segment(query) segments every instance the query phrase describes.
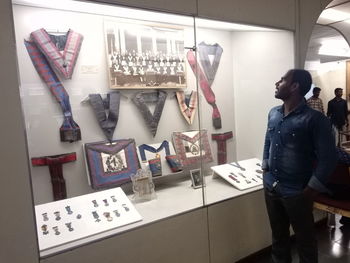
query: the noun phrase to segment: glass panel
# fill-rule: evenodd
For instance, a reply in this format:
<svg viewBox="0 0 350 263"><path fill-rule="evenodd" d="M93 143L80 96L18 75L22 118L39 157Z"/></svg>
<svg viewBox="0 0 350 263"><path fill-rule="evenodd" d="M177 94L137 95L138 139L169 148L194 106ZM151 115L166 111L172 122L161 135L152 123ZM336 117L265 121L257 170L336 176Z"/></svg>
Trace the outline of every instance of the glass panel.
<svg viewBox="0 0 350 263"><path fill-rule="evenodd" d="M200 128L207 131L214 159L214 163L204 164L202 168L206 183L205 194L205 204L209 205L230 198L262 189L261 159L268 112L274 105L281 104L274 97L275 83L286 71L294 66L294 58L293 33L288 31L254 26L229 23L218 21L195 18L198 68L197 74L202 74L198 83L199 88Z"/></svg>
<svg viewBox="0 0 350 263"><path fill-rule="evenodd" d="M190 171L200 168L199 141L194 139L196 132L185 134L194 140L184 141L182 132L199 131L197 111L193 110L190 116L181 114L184 109L179 107L178 99L182 98L187 106L185 97L177 97L175 91L196 90L196 82L185 59L185 47L195 47L193 17L173 15L105 5L71 1L15 1L13 7L19 64L21 96L26 128L36 215L39 244L42 257L76 246L122 232L171 216L195 209L204 205L198 171L192 171L192 178L196 185L192 187ZM176 154L175 150L181 151L181 155ZM141 167L144 172L136 172ZM109 93L109 100L105 99Z"/></svg>

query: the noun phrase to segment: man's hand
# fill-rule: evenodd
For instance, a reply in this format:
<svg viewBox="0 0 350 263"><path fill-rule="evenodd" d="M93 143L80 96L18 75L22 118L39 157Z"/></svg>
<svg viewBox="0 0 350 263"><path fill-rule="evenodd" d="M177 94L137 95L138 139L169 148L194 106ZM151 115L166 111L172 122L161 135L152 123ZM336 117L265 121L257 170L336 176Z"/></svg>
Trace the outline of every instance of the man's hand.
<svg viewBox="0 0 350 263"><path fill-rule="evenodd" d="M319 193L319 192L308 186L303 190L303 194L308 198L311 200L314 200Z"/></svg>

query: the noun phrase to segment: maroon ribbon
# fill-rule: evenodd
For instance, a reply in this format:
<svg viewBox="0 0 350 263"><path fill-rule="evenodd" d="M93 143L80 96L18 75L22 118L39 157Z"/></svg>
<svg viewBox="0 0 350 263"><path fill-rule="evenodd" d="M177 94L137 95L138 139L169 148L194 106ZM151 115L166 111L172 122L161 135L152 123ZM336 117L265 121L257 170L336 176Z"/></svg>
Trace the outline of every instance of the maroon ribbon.
<svg viewBox="0 0 350 263"><path fill-rule="evenodd" d="M198 65L196 61L196 58L193 51L191 50L187 52L187 59L191 67L193 72L197 78L198 78L200 87L205 97L207 102L211 105L213 109L212 116L213 121L213 125L215 129L219 129L222 127L221 120L221 116L218 108L216 104L215 94L214 93L205 75L202 70Z"/></svg>
<svg viewBox="0 0 350 263"><path fill-rule="evenodd" d="M54 197L54 201L61 200L67 198L66 187L65 180L63 176L62 164L69 162L76 161L76 153L74 152L72 153L50 156L38 157L32 158L31 161L33 166L49 166L49 168L51 179Z"/></svg>
<svg viewBox="0 0 350 263"><path fill-rule="evenodd" d="M226 141L231 138L233 137L233 135L232 131L230 131L228 132L222 133L212 134L212 140L218 141L217 142L218 153L217 151L218 158L218 163L219 165L227 163L227 152Z"/></svg>

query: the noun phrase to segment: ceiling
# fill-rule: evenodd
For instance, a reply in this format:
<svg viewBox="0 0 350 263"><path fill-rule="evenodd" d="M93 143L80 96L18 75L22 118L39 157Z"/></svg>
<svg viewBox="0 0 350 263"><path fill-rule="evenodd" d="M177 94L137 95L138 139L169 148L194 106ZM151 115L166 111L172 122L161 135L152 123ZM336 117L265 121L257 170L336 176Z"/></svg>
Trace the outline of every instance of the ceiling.
<svg viewBox="0 0 350 263"><path fill-rule="evenodd" d="M307 61L318 61L318 60L322 63L326 62L337 61L346 59L350 59L350 50L349 46L350 42L350 0L335 0L330 3L322 13L317 21L310 39L308 50L306 58ZM337 47L341 51L339 54L325 55L326 54L320 55L319 52L321 47L325 42L332 43L338 42L342 44L341 48ZM345 51L346 48L348 52Z"/></svg>

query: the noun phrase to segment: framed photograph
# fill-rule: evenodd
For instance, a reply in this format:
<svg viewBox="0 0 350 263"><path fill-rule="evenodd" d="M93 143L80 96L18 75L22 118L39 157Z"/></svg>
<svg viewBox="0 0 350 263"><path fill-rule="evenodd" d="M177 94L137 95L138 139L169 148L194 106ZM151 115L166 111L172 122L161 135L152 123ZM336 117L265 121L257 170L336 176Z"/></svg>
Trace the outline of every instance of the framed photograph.
<svg viewBox="0 0 350 263"><path fill-rule="evenodd" d="M184 39L184 30L178 26L174 26L161 24L140 24L140 21L135 20L135 23L126 23L118 21L104 20L104 30L106 46L106 52L108 65L109 83L111 89L159 89L186 88L186 77Z"/></svg>
<svg viewBox="0 0 350 263"><path fill-rule="evenodd" d="M201 174L201 169L192 169L194 170L190 170L191 179L192 183L192 187L195 188L199 188L203 186L205 186L205 184L203 184L203 178Z"/></svg>

